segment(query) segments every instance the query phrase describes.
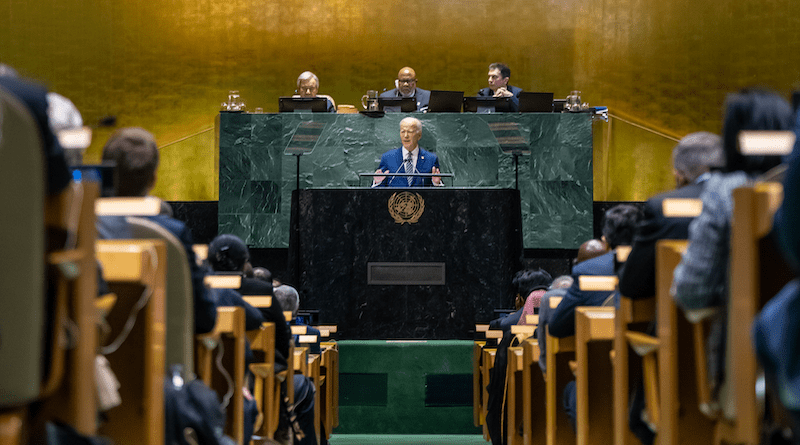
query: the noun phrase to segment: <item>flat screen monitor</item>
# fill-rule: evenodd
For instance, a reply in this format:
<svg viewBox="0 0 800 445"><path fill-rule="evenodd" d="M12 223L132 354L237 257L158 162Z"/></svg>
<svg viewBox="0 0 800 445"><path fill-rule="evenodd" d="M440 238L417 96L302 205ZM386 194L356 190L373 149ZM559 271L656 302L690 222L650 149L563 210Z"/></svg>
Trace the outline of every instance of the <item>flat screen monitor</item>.
<svg viewBox="0 0 800 445"><path fill-rule="evenodd" d="M101 197L116 197L118 188L116 166L116 162L107 161L100 164L94 164L76 165L72 167L72 175L75 182L89 181L90 182L98 182L100 186Z"/></svg>
<svg viewBox="0 0 800 445"><path fill-rule="evenodd" d="M519 95L519 112L553 112L553 97L554 93L536 92L521 92Z"/></svg>
<svg viewBox="0 0 800 445"><path fill-rule="evenodd" d="M559 113L564 111L566 103L566 99L554 99L553 102L553 112Z"/></svg>
<svg viewBox="0 0 800 445"><path fill-rule="evenodd" d="M279 97L279 112L311 111L312 112L327 112L327 98L323 97L304 98L302 97Z"/></svg>
<svg viewBox="0 0 800 445"><path fill-rule="evenodd" d="M428 112L451 112L456 113L461 112L464 91L454 91L432 90L430 96Z"/></svg>
<svg viewBox="0 0 800 445"><path fill-rule="evenodd" d="M501 98L480 96L476 96L472 97L464 97L463 100L464 112L490 113L501 112L508 112L512 111L510 98L502 97Z"/></svg>
<svg viewBox="0 0 800 445"><path fill-rule="evenodd" d="M417 110L415 97L394 97L388 98L378 97L379 105L379 110L389 112L413 112Z"/></svg>

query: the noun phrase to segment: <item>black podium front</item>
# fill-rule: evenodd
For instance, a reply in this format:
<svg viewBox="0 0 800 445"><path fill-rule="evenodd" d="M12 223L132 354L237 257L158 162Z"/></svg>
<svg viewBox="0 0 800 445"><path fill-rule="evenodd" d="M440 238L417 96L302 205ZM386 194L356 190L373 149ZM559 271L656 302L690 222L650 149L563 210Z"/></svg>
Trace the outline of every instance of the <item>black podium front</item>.
<svg viewBox="0 0 800 445"><path fill-rule="evenodd" d="M491 320L495 307L507 307L511 303L510 282L513 275L520 268L522 253L522 227L519 191L510 189L396 188L373 189L311 189L295 191L293 196L289 267L290 275L302 294L301 309L318 309L320 323L337 323L340 339L471 339L475 323Z"/></svg>

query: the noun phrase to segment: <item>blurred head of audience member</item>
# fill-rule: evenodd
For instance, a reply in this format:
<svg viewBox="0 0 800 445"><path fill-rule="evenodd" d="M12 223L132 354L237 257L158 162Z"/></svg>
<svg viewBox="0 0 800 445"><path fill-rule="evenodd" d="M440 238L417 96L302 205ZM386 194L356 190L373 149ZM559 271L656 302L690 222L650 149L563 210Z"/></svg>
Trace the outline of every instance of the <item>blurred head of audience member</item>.
<svg viewBox="0 0 800 445"><path fill-rule="evenodd" d="M744 156L739 151L738 140L740 132L744 130L793 130L793 113L791 105L784 99L774 92L758 89L745 89L735 93L729 94L726 100L722 134L724 155L725 159L724 172L730 172L741 171L752 174L758 174L763 173L781 163L781 156Z"/></svg>
<svg viewBox="0 0 800 445"><path fill-rule="evenodd" d="M574 259L573 266L579 263L598 256L602 255L610 250L609 246L604 241L596 239L592 239L584 242L578 249L577 257Z"/></svg>
<svg viewBox="0 0 800 445"><path fill-rule="evenodd" d="M253 267L252 272L252 277L269 283L273 283L272 274L268 269L258 266L257 267Z"/></svg>
<svg viewBox="0 0 800 445"><path fill-rule="evenodd" d="M620 204L607 210L604 217L602 232L602 240L606 242L611 249L615 249L618 245L631 245L636 226L642 215L640 209L635 206L626 204Z"/></svg>
<svg viewBox="0 0 800 445"><path fill-rule="evenodd" d="M572 276L568 275L563 275L554 279L550 286L549 286L548 290L559 289L566 289L572 286L574 280Z"/></svg>
<svg viewBox="0 0 800 445"><path fill-rule="evenodd" d="M516 273L512 280L512 286L516 289L515 302L515 309L519 309L523 306L528 295L535 290L540 289L547 289L552 281L551 275L546 271L542 269L526 269Z"/></svg>
<svg viewBox="0 0 800 445"><path fill-rule="evenodd" d="M117 195L123 197L139 197L146 196L156 184L156 173L159 162L159 153L154 136L145 129L133 127L119 129L114 132L103 148L102 160L116 162L119 179Z"/></svg>
<svg viewBox="0 0 800 445"><path fill-rule="evenodd" d="M229 234L222 234L213 239L208 248L208 261L213 270L217 272L243 272L249 261L249 251L245 243L239 237Z"/></svg>
<svg viewBox="0 0 800 445"><path fill-rule="evenodd" d="M673 174L675 178L677 188L694 183L698 178L712 169L722 167L724 162L721 137L709 132L696 132L683 137L672 151Z"/></svg>
<svg viewBox="0 0 800 445"><path fill-rule="evenodd" d="M294 287L287 285L281 285L273 289L275 298L277 299L284 311L291 311L293 319L296 318L299 307L299 295Z"/></svg>

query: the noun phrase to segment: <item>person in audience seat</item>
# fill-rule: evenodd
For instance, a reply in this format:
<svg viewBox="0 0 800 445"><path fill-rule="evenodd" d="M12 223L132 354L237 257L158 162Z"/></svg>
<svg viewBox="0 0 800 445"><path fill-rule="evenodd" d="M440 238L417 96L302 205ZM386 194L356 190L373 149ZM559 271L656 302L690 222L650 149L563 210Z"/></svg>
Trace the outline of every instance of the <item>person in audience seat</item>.
<svg viewBox="0 0 800 445"><path fill-rule="evenodd" d="M607 291L589 291L581 290L579 277L583 275L592 275L596 276L615 275L615 250L617 246L631 244L636 225L642 216L639 209L631 205L618 205L605 212L602 233L602 240L607 243L612 250L594 258L581 262L573 268L572 275L574 281L564 296L561 302L548 316L544 323L549 326L549 333L556 337L567 337L575 334L575 308L582 306L601 306L612 293ZM574 380L565 386L563 397L564 408L575 426L577 400ZM540 326L542 323L542 318L540 313Z"/></svg>
<svg viewBox="0 0 800 445"><path fill-rule="evenodd" d="M249 250L245 243L238 237L229 233L216 236L209 245L208 252L208 262L214 273L243 273L249 263ZM275 323L276 347L276 363L281 363L284 367L289 354L289 343L291 335L283 315L283 308L281 302L273 299L272 305L267 308L252 309L260 313L264 321ZM254 296L273 295L273 289L271 284L258 279L242 276L241 286L236 291L242 295Z"/></svg>
<svg viewBox="0 0 800 445"><path fill-rule="evenodd" d="M381 93L380 97L385 98L408 97L413 97L416 102L416 111L423 111L427 110L430 98L430 91L422 89L417 87L417 78L415 70L409 67L402 67L399 72L395 82L396 88Z"/></svg>
<svg viewBox="0 0 800 445"><path fill-rule="evenodd" d="M159 162L159 153L154 136L149 132L141 128L128 127L120 129L113 133L103 148L102 161L114 161L117 165L118 185L118 197L143 197L148 195L155 185L157 179L156 174ZM216 320L216 295L204 286L203 280L207 272L198 267L192 246L194 242L190 230L185 223L167 215L162 214L148 217L147 218L167 229L179 239L184 246L191 272L194 300L195 333L205 333L213 330Z"/></svg>
<svg viewBox="0 0 800 445"><path fill-rule="evenodd" d="M274 289L275 297L284 309L292 312L292 320L291 324L302 325L306 326L306 331L307 335L313 335L317 337L316 342L310 345L309 352L313 354L321 354L320 339L320 331L316 328L302 324L297 317L297 313L299 309L299 295L297 291L294 287L284 284ZM296 345L299 345L297 336L293 336Z"/></svg>
<svg viewBox="0 0 800 445"><path fill-rule="evenodd" d="M643 210L643 218L637 226L630 254L620 272L619 290L622 295L632 299L652 298L655 294L656 256L656 243L663 239L688 239L688 226L693 218L689 217L665 217L662 206L665 199L698 199L713 169L723 165L722 140L718 135L707 132L698 132L687 135L675 146L672 153L673 172L677 189L654 196L647 201ZM642 381L637 381L632 396L636 402L630 404L630 429L645 445L653 443L655 435L646 422L641 420L644 406ZM655 325L651 324L648 332L655 335Z"/></svg>
<svg viewBox="0 0 800 445"><path fill-rule="evenodd" d="M573 285L574 281L573 276L561 276L555 280L548 291L542 297L539 315L539 323L537 327L537 337L540 350L539 365L544 373L546 370L546 348L545 335L547 326L553 310L550 307L550 298L555 297L564 297L568 289ZM587 260L603 255L609 251L609 246L604 240L592 239L583 243L579 248L578 253L574 261L573 267Z"/></svg>
<svg viewBox="0 0 800 445"><path fill-rule="evenodd" d="M538 290L546 290L552 281L551 275L543 269L534 270L532 269L526 269L516 273L512 280L512 285L516 291L514 301L516 311L489 322L490 329L495 330L510 331L511 326L518 324L524 309L524 306L529 296Z"/></svg>
<svg viewBox="0 0 800 445"><path fill-rule="evenodd" d="M738 151L738 137L742 130L791 130L793 120L793 110L788 102L773 92L756 89L747 89L729 95L726 102L722 136L725 162L722 172L712 172L701 195L702 211L689 225L689 245L674 273L671 291L676 303L685 310L727 306L729 287L730 224L733 212L732 190L748 183L761 174L778 165L781 161L780 156L745 156ZM725 403L728 399L728 390L724 387L725 313L724 309L713 321L708 341L708 372L713 397L720 402L724 413L730 412Z"/></svg>
<svg viewBox="0 0 800 445"><path fill-rule="evenodd" d="M693 218L684 217L670 218L664 216L662 206L664 199L694 199L699 198L711 173L711 169L721 167L723 163L722 150L722 139L717 135L707 132L698 132L687 135L674 147L672 154L673 172L676 182L676 189L654 196L647 201L643 209L643 217L636 228L631 251L625 264L620 272L619 288L622 295L634 299L649 298L655 296L655 266L656 242L662 239L687 239L689 224Z"/></svg>

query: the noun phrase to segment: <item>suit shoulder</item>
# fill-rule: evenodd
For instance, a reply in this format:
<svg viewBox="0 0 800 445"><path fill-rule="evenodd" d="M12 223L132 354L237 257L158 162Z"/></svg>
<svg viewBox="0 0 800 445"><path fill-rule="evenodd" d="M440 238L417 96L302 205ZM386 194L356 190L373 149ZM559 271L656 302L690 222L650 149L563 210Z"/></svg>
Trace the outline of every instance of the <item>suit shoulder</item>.
<svg viewBox="0 0 800 445"><path fill-rule="evenodd" d="M573 275L604 275L613 273L614 263L614 252L612 251L599 256L582 262L576 265L573 269Z"/></svg>
<svg viewBox="0 0 800 445"><path fill-rule="evenodd" d="M379 97L386 98L391 98L396 96L397 91L396 87L395 89L388 90L380 94Z"/></svg>

